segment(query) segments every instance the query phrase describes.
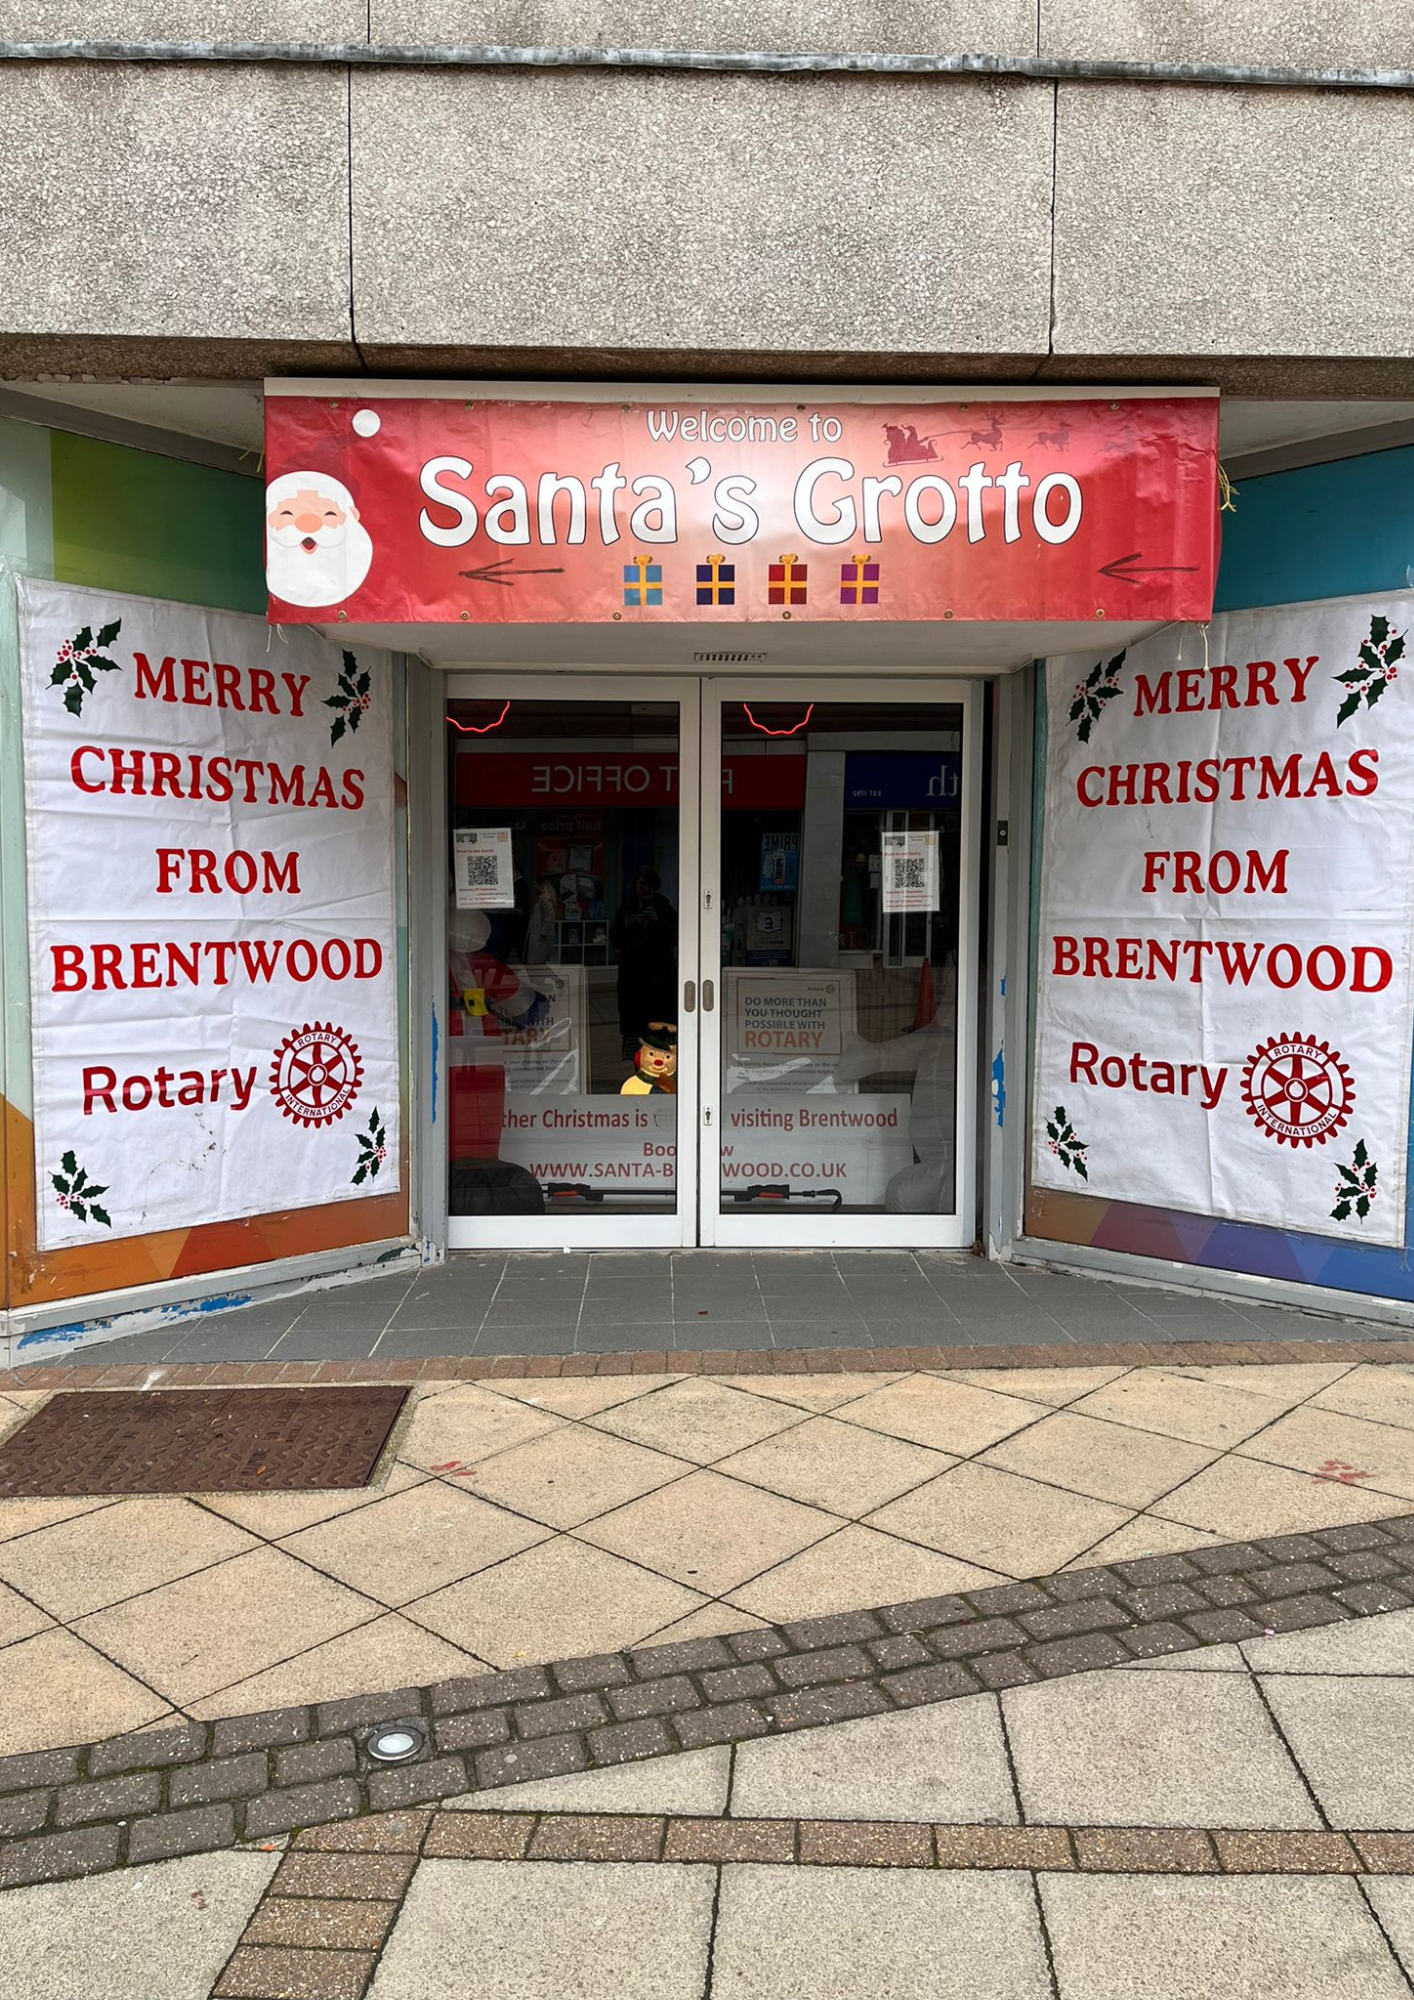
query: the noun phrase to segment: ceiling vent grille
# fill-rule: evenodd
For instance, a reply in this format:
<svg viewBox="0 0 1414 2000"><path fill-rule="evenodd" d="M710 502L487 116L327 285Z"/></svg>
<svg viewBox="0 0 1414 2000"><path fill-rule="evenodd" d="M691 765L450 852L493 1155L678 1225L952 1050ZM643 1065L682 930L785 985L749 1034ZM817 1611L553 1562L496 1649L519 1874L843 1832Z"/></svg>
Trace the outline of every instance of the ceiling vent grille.
<svg viewBox="0 0 1414 2000"><path fill-rule="evenodd" d="M698 652L693 655L694 664L757 664L766 660L768 656L765 652L722 651L720 652Z"/></svg>

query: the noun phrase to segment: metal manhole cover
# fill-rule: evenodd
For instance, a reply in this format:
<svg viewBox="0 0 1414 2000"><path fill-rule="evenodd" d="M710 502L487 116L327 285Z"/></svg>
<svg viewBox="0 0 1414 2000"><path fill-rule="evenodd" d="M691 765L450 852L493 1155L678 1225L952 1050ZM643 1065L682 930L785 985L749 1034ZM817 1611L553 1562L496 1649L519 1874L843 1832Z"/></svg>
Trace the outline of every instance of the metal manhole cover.
<svg viewBox="0 0 1414 2000"><path fill-rule="evenodd" d="M0 1450L0 1497L303 1490L365 1486L408 1394L402 1386L345 1388L58 1392L7 1438Z"/></svg>

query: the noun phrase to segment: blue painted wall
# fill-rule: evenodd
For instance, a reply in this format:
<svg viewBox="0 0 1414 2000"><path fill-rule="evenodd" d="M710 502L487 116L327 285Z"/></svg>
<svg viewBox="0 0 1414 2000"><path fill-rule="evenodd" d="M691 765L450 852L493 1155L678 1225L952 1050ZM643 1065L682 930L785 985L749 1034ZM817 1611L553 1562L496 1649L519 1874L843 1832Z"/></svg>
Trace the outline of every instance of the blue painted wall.
<svg viewBox="0 0 1414 2000"><path fill-rule="evenodd" d="M1410 446L1244 481L1238 487L1235 512L1222 515L1223 545L1215 608L1224 611L1408 587L1414 563L1414 448Z"/></svg>

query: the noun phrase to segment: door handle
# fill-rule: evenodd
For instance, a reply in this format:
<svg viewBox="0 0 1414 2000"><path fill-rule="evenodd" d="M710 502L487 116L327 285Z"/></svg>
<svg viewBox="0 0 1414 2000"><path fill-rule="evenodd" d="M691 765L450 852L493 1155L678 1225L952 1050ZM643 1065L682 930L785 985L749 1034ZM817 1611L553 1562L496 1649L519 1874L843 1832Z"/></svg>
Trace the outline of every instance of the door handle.
<svg viewBox="0 0 1414 2000"><path fill-rule="evenodd" d="M715 999L714 982L710 979L704 979L702 983L702 1008L704 1013L710 1013L714 1010Z"/></svg>
<svg viewBox="0 0 1414 2000"><path fill-rule="evenodd" d="M690 1015L695 1011L697 995L696 982L692 980L685 981L683 993L683 1013Z"/></svg>

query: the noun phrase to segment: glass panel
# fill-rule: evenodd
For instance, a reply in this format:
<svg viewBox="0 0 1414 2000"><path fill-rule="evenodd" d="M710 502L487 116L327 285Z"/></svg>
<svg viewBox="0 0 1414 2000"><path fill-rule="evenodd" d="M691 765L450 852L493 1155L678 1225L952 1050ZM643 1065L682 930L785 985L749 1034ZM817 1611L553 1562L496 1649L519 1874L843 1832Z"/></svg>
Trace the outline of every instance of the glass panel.
<svg viewBox="0 0 1414 2000"><path fill-rule="evenodd" d="M672 1212L676 1204L679 788L678 710L675 702L526 701L510 697L448 704L449 1183L452 1214Z"/></svg>
<svg viewBox="0 0 1414 2000"><path fill-rule="evenodd" d="M723 711L721 955L723 1093L720 1197L727 1213L781 1205L800 1211L945 1215L955 1208L956 1047L963 715L959 704L729 703Z"/></svg>

